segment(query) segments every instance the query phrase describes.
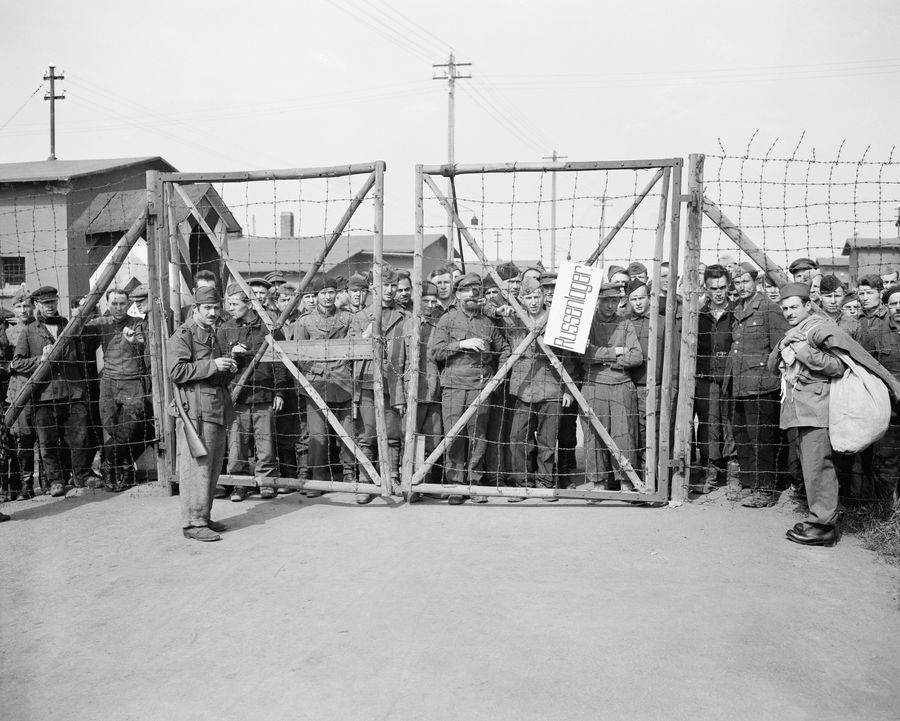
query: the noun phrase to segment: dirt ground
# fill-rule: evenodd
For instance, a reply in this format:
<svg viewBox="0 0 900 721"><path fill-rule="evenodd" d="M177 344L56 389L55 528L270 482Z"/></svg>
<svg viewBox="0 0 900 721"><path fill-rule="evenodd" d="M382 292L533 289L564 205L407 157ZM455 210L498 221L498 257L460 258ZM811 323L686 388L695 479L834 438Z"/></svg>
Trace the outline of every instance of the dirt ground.
<svg viewBox="0 0 900 721"><path fill-rule="evenodd" d="M570 502L448 506L444 503L355 505L347 494L299 502L297 494L239 504L216 500L214 515L231 526L221 543L203 544L182 539L178 524L178 499L157 495L149 485L117 496L99 490L74 498L8 503L1 508L15 520L0 525L3 582L0 591L0 718L13 720L402 719L897 719L900 715L900 576L848 536L834 549L803 548L785 541L783 532L797 520L789 507L751 511L717 500L668 509Z"/></svg>

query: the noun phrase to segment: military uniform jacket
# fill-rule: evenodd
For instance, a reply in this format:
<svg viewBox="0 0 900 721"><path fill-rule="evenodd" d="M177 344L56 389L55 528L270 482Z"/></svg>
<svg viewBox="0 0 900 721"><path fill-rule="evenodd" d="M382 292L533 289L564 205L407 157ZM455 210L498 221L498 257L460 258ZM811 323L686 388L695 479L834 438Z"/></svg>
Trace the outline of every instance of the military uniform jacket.
<svg viewBox="0 0 900 721"><path fill-rule="evenodd" d="M896 378L900 381L900 326L895 323L887 312L883 317L870 319L867 325L864 345L879 363L883 366Z"/></svg>
<svg viewBox="0 0 900 721"><path fill-rule="evenodd" d="M404 405L406 401L404 381L410 327L407 323L409 314L395 306L382 308L382 313L383 365L384 390L392 406ZM371 337L375 313L374 306L368 306L352 316L348 335L358 337ZM354 362L354 374L358 389L374 390L373 364L372 360L359 360Z"/></svg>
<svg viewBox="0 0 900 721"><path fill-rule="evenodd" d="M441 403L440 367L430 354L428 348L429 342L437 326L438 320L437 315L423 309L422 314L418 319L413 318L408 322L417 330L420 345L419 364L418 399L420 403Z"/></svg>
<svg viewBox="0 0 900 721"><path fill-rule="evenodd" d="M429 344L429 353L433 360L443 365L440 378L442 388L480 389L486 385L498 367L506 362L510 354L508 342L496 324L479 311L470 316L457 306L447 311L440 317ZM460 349L460 341L472 338L480 338L488 342L489 351L485 352Z"/></svg>
<svg viewBox="0 0 900 721"><path fill-rule="evenodd" d="M616 316L606 322L598 315L593 318L588 344L583 358L584 374L584 381L589 383L613 385L631 382L629 370L642 364L644 358L634 325L630 320ZM617 357L615 347L624 347L625 353Z"/></svg>
<svg viewBox="0 0 900 721"><path fill-rule="evenodd" d="M723 383L732 342L733 306L729 301L724 312L716 319L713 314L709 302L701 308L698 318L698 332L696 370L696 377L712 380L719 384Z"/></svg>
<svg viewBox="0 0 900 721"><path fill-rule="evenodd" d="M548 401L561 400L566 389L562 380L553 368L547 355L534 340L513 364L509 374L509 393L524 402L533 403ZM529 330L518 316L511 316L505 330L511 352L528 336ZM575 360L570 352L559 349L553 350L571 376L575 373Z"/></svg>
<svg viewBox="0 0 900 721"><path fill-rule="evenodd" d="M351 400L353 393L353 381L351 373L351 363L346 360L335 359L322 361L305 361L300 364L300 369L315 389L326 402L342 403ZM351 318L349 311L333 309L331 313L326 314L317 306L314 310L298 318L294 325L295 338L302 340L318 340L344 338L348 335Z"/></svg>
<svg viewBox="0 0 900 721"><path fill-rule="evenodd" d="M88 400L88 394L85 364L91 362L83 338L72 338L67 345L60 360L50 364L50 381L34 396L35 402L44 402L69 400ZM44 346L53 344L56 340L42 320L38 319L26 325L18 337L10 370L15 373L28 376L38 367ZM62 333L67 323L65 318L57 317L59 330L58 335Z"/></svg>
<svg viewBox="0 0 900 721"><path fill-rule="evenodd" d="M859 327L857 335L855 337L862 346L872 354L876 346L876 338L884 333L888 325L890 315L885 305L881 305L869 314L863 314L858 319Z"/></svg>
<svg viewBox="0 0 900 721"><path fill-rule="evenodd" d="M778 345L789 327L779 307L760 291L736 307L733 312L732 342L725 373L725 385L732 397L739 398L770 393L779 390L781 383L780 374L768 368L767 363L770 354Z"/></svg>
<svg viewBox="0 0 900 721"><path fill-rule="evenodd" d="M780 369L782 376L782 398L780 424L781 429L800 427L828 428L829 422L830 378L843 375L844 364L835 356L817 347L809 338L810 331L823 324L834 324L826 316L815 314L789 330L784 337L770 353L767 364L771 370Z"/></svg>
<svg viewBox="0 0 900 721"><path fill-rule="evenodd" d="M167 370L172 381L184 391L188 406L188 415L191 419L227 427L233 419L233 409L228 386L234 374L217 370L214 360L225 355L218 341L215 330L202 327L191 319L177 328L167 343L168 366Z"/></svg>
<svg viewBox="0 0 900 721"><path fill-rule="evenodd" d="M635 329L643 356L642 363L628 370L635 385L646 386L648 377L649 347L650 317L649 312L645 315L630 314L630 320ZM655 380L657 386L662 384L665 343L665 310L661 306L656 325L657 344L656 349L656 373ZM675 359L671 366L672 380L677 383L679 371L678 360L680 353L680 320L676 319L674 330L673 354Z"/></svg>
<svg viewBox="0 0 900 721"><path fill-rule="evenodd" d="M9 374L9 384L7 390L6 399L11 404L21 389L27 382L28 374L17 373L11 366L11 360L13 356L19 336L22 334L26 325L34 322L32 318L24 324L20 322L12 325L5 329L5 336L8 342L8 350L7 363L4 364Z"/></svg>
<svg viewBox="0 0 900 721"><path fill-rule="evenodd" d="M129 327L139 333L143 331L143 320L128 316L118 321L109 315L89 320L84 329L84 334L88 336L95 335L103 351L103 368L101 374L104 378L123 380L134 380L149 376L149 354L146 345L127 341L123 334L124 328Z"/></svg>
<svg viewBox="0 0 900 721"><path fill-rule="evenodd" d="M254 310L241 319L231 318L219 326L216 332L219 345L227 355L236 344L242 344L248 349L248 353L234 356L238 366L238 371L232 378L229 388L231 390L239 377L247 367L265 340L268 330L262 319ZM238 397L238 404L270 404L275 396L284 399L291 386L286 367L280 362L259 362ZM277 340L284 340L283 331L276 331L272 336Z"/></svg>

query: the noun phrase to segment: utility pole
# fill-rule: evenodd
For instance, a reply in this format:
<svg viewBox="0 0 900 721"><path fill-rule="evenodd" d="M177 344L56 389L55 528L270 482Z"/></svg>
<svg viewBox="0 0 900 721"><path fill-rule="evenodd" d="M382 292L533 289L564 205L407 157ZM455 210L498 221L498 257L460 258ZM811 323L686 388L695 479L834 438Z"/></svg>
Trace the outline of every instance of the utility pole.
<svg viewBox="0 0 900 721"><path fill-rule="evenodd" d="M55 90L55 80L64 80L64 76L61 70L59 75L56 74L54 65L50 65L48 70L44 76L44 80L50 80L50 88L49 92L45 93L44 99L50 101L50 155L48 160L56 160L55 147L55 100L65 100L65 90L58 96Z"/></svg>
<svg viewBox="0 0 900 721"><path fill-rule="evenodd" d="M551 233L550 268L551 272L556 272L556 250L557 246L556 242L557 222L557 174L555 170L552 173L551 191L552 195L551 214ZM568 156L558 156L557 152L554 148L552 156L543 156L543 159L552 160L554 163L561 159L567 159Z"/></svg>
<svg viewBox="0 0 900 721"><path fill-rule="evenodd" d="M451 50L447 64L433 64L433 68L443 68L440 74L434 74L432 80L447 80L448 84L448 164L452 166L455 162L455 80L472 78L471 74L460 74L457 69L471 67L472 63L456 63L454 54ZM454 225L452 218L452 214L448 211L448 231L447 235L448 241L448 262L452 260L454 251L452 242ZM452 202L454 198L450 179L448 179L448 187L447 196Z"/></svg>

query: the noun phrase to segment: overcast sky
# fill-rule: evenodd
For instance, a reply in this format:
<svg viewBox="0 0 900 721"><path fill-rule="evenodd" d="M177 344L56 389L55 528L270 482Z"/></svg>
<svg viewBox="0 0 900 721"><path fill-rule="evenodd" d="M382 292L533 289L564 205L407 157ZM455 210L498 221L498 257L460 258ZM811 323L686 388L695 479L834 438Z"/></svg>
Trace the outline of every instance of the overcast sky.
<svg viewBox="0 0 900 721"><path fill-rule="evenodd" d="M844 158L858 158L870 144L869 159L886 160L897 138L900 12L897 0L712 2L644 0L640 2L453 2L331 0L137 3L51 0L39 3L6 3L0 35L5 70L0 77L0 158L4 162L45 159L48 153L48 110L41 76L51 62L65 71L66 100L58 104L57 156L66 159L160 155L184 171L318 166L383 159L388 163L386 225L388 232L413 232L413 165L447 160L447 83L432 80L432 63L445 62L452 47L459 61L472 63L472 79L458 81L456 159L461 163L538 160L555 149L572 160L670 157L719 152L718 138L731 153L740 154L755 130L761 153L777 138L788 156L805 130L804 148L816 148L816 158L832 158L845 138Z"/></svg>

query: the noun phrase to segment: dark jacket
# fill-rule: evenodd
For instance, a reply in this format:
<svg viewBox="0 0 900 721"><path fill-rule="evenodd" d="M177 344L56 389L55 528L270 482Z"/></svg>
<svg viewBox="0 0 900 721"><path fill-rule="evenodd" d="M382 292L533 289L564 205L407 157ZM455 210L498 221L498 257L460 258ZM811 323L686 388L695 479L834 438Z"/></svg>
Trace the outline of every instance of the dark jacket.
<svg viewBox="0 0 900 721"><path fill-rule="evenodd" d="M441 403L440 367L429 352L428 345L438 323L438 314L428 312L423 309L422 314L418 319L411 319L411 325L418 330L418 334L420 346L419 353L419 359L418 402L423 403Z"/></svg>
<svg viewBox="0 0 900 721"><path fill-rule="evenodd" d="M50 364L50 380L34 397L36 402L60 401L69 399L87 401L89 397L85 366L94 360L89 354L88 344L81 338L72 338L66 347L60 360ZM39 365L43 348L56 342L54 337L48 329L43 319L37 319L27 325L19 335L10 368L15 373L30 376ZM65 318L57 317L58 335L62 333L67 323Z"/></svg>
<svg viewBox="0 0 900 721"><path fill-rule="evenodd" d="M770 393L780 390L781 382L780 373L774 372L767 367L768 356L778 345L789 327L779 307L760 291L753 296L736 305L733 311L732 342L725 374L725 386L732 397L739 398Z"/></svg>
<svg viewBox="0 0 900 721"><path fill-rule="evenodd" d="M429 353L434 361L443 364L440 381L443 388L479 389L485 386L499 366L506 362L510 353L508 342L497 325L480 311L469 317L460 307L453 307L441 316L429 344ZM488 342L489 350L485 352L460 349L460 341L472 338L480 338Z"/></svg>
<svg viewBox="0 0 900 721"><path fill-rule="evenodd" d="M561 400L566 389L561 378L553 368L547 355L534 339L514 363L509 373L509 393L524 402L532 403L546 401ZM506 335L512 352L528 336L529 330L518 316L510 316L511 323L506 326ZM554 348L554 352L571 376L575 371L575 358L567 351Z"/></svg>
<svg viewBox="0 0 900 721"><path fill-rule="evenodd" d="M382 335L384 339L383 352L383 370L384 390L392 406L403 405L406 401L404 382L404 374L407 356L407 335L410 329L407 325L409 314L395 306L382 308ZM375 313L374 306L368 306L352 316L349 331L350 336L371 337ZM358 388L372 391L374 387L373 360L356 360L354 364L354 375Z"/></svg>
<svg viewBox="0 0 900 721"><path fill-rule="evenodd" d="M214 359L225 356L214 329L205 329L190 319L177 328L167 342L168 372L172 381L183 390L188 406L188 414L193 420L228 426L233 419L233 409L228 387L234 374L217 370Z"/></svg>
<svg viewBox="0 0 900 721"><path fill-rule="evenodd" d="M144 320L128 316L118 321L108 315L87 321L83 332L86 337L95 337L103 351L103 368L101 374L104 378L110 378L120 380L134 380L149 376L150 364L147 343L128 342L123 334L124 327L130 327L139 334L144 332Z"/></svg>
<svg viewBox="0 0 900 721"><path fill-rule="evenodd" d="M638 315L632 312L629 318L636 332L643 356L642 363L628 370L636 386L646 386L648 377L650 319L649 312L645 315ZM657 339L655 359L656 359L655 378L656 385L661 385L663 373L665 342L665 327L666 323L665 308L661 305L656 326L656 335ZM674 337L672 347L674 361L671 366L672 382L677 385L679 374L678 359L680 355L681 321L677 317L674 326Z"/></svg>
<svg viewBox="0 0 900 721"><path fill-rule="evenodd" d="M247 353L234 356L239 369L232 379L229 389L233 388L237 378L243 373L264 342L269 330L255 311L250 311L242 319L230 318L219 326L216 332L219 345L227 355L236 344L241 344L248 349ZM259 362L241 392L237 402L241 404L270 404L275 396L284 399L291 386L285 366L280 362ZM272 335L277 340L284 340L283 332L279 330Z"/></svg>
<svg viewBox="0 0 900 721"><path fill-rule="evenodd" d="M591 328L589 340L583 360L585 382L612 385L631 382L629 369L639 366L643 361L643 355L636 331L630 320L616 316L606 322L595 315ZM617 357L614 347L625 347L625 353Z"/></svg>
<svg viewBox="0 0 900 721"><path fill-rule="evenodd" d="M733 307L730 302L726 309L718 319L714 317L708 302L700 310L698 318L698 336L697 347L696 376L720 383L724 381L727 363L732 342Z"/></svg>

